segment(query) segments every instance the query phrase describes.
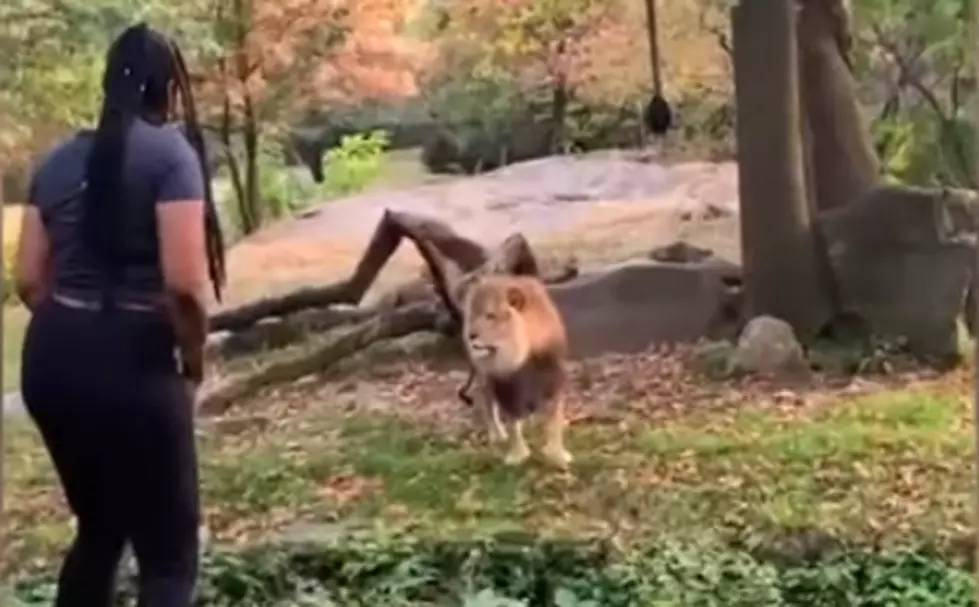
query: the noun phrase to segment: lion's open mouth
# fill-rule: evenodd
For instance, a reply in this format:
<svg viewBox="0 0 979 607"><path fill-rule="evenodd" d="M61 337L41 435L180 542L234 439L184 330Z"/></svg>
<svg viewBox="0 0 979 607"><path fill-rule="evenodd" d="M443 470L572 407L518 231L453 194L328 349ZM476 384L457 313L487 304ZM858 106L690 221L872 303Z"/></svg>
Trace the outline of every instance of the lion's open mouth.
<svg viewBox="0 0 979 607"><path fill-rule="evenodd" d="M477 342L470 342L470 351L474 357L487 357L491 356L495 353L496 349L495 347L488 344Z"/></svg>

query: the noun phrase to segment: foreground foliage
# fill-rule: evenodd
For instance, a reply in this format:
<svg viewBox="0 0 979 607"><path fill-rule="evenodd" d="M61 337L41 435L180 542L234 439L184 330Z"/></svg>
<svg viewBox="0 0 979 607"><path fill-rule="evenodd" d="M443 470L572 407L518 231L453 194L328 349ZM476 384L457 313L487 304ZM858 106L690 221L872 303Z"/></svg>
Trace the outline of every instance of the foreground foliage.
<svg viewBox="0 0 979 607"><path fill-rule="evenodd" d="M469 607L516 607L530 605L562 607L618 607L646 605L724 605L728 607L824 606L837 605L863 606L908 605L953 607L970 603L972 581L968 572L948 565L925 552L905 551L882 553L856 551L831 553L808 559L764 559L745 551L698 543L661 542L631 556L620 555L602 542L545 542L532 537L500 537L468 542L425 542L402 538L384 541L353 536L314 543L273 545L241 551L212 552L205 557L197 605L250 607L349 606L391 607L431 605L463 605ZM24 606L47 604L54 589L50 580L36 580L21 585L17 591ZM126 581L126 595L132 595L132 581Z"/></svg>

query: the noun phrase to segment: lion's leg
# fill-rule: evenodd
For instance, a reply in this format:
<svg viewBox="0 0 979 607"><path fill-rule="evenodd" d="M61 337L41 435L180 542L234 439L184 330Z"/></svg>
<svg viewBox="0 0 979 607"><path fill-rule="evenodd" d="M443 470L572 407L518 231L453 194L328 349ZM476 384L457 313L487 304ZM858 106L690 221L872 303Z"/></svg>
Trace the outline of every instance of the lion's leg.
<svg viewBox="0 0 979 607"><path fill-rule="evenodd" d="M558 394L552 401L547 409L545 431L545 443L542 450L542 454L551 464L564 468L572 462L572 456L566 447L564 442L565 416L564 397Z"/></svg>
<svg viewBox="0 0 979 607"><path fill-rule="evenodd" d="M508 439L508 433L502 422L499 407L495 398L487 398L485 405L485 414L487 418L487 432L490 442L502 442Z"/></svg>
<svg viewBox="0 0 979 607"><path fill-rule="evenodd" d="M509 448L504 458L504 462L508 465L517 465L523 463L530 455L530 450L525 440L523 433L523 421L517 418L509 418L506 422L506 430L509 435Z"/></svg>
<svg viewBox="0 0 979 607"><path fill-rule="evenodd" d="M508 438L508 434L501 420L499 406L482 376L477 376L475 382L475 400L474 404L481 424L485 429L488 441L492 443L503 442Z"/></svg>

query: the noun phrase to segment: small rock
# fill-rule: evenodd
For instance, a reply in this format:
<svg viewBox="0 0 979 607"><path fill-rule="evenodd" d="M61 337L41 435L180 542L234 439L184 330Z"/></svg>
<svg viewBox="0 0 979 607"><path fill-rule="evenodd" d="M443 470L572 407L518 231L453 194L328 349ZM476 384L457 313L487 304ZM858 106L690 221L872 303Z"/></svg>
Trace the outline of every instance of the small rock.
<svg viewBox="0 0 979 607"><path fill-rule="evenodd" d="M791 326L783 320L769 316L760 316L752 319L741 333L733 358L733 364L739 370L766 375L780 376L806 374L809 369L801 347Z"/></svg>
<svg viewBox="0 0 979 607"><path fill-rule="evenodd" d="M701 262L715 255L710 249L702 248L690 244L684 241L676 241L668 245L655 248L650 252L649 257L655 261L664 262L687 263L694 263Z"/></svg>

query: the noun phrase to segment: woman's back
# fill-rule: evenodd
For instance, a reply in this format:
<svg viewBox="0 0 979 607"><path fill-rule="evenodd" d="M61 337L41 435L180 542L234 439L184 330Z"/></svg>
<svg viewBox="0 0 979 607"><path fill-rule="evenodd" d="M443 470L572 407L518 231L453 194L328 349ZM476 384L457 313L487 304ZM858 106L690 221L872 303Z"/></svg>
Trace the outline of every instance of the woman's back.
<svg viewBox="0 0 979 607"><path fill-rule="evenodd" d="M118 294L128 297L155 297L163 292L163 278L159 260L156 226L156 205L161 202L203 197L203 176L198 157L180 130L171 125L155 125L137 118L129 128L122 167L122 203L118 220L122 265L111 278ZM86 244L82 234L82 185L85 180L86 165L93 141L93 131L82 131L54 148L40 164L35 172L31 190L31 203L38 207L50 238L53 289L68 295L91 296L100 292L108 275L103 275L98 257Z"/></svg>

